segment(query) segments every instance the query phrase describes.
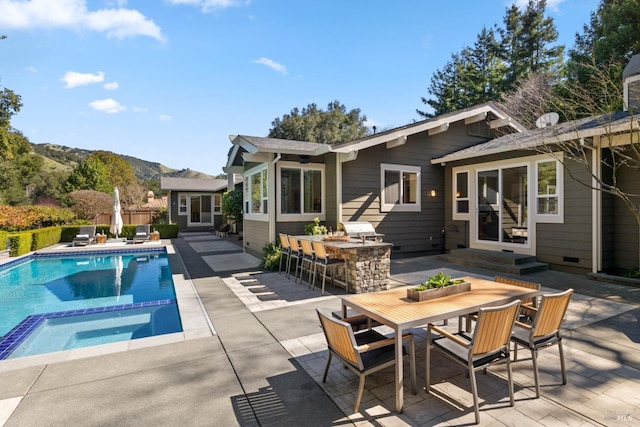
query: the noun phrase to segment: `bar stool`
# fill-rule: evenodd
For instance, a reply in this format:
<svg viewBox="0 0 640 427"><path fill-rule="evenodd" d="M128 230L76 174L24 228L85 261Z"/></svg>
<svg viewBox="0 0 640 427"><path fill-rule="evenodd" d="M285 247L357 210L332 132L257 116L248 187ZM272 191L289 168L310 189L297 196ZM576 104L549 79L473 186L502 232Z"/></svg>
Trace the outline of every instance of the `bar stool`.
<svg viewBox="0 0 640 427"><path fill-rule="evenodd" d="M321 291L322 295L324 295L326 277L327 269L330 269L332 284L335 288L336 281L335 276L335 270L338 266L343 265L345 266L345 281L342 282L348 291L347 279L346 260L342 260L334 258L330 258L326 251L323 243L318 241L313 241L312 244L316 259L315 264L315 268L319 267L323 268L323 275ZM315 288L315 276L314 278L313 288Z"/></svg>
<svg viewBox="0 0 640 427"><path fill-rule="evenodd" d="M279 237L282 250L281 249L281 254L279 264L279 275L282 269L283 258L286 257L287 259L285 265L286 275L289 276L288 265L289 265L288 261L291 253L291 249L288 240L287 235L283 233L279 233Z"/></svg>
<svg viewBox="0 0 640 427"><path fill-rule="evenodd" d="M297 260L296 261L296 268L294 272L294 281L298 280L297 279L297 271L300 266L300 262L303 255L297 239L295 236L287 235L290 249L288 260L287 273L287 278L291 277L290 276L291 264L293 259Z"/></svg>
<svg viewBox="0 0 640 427"><path fill-rule="evenodd" d="M300 244L302 249L303 256L301 260L301 265L300 282L302 283L304 272L307 271L308 273L308 282L311 287L315 286L315 270L316 272L315 263L316 265L314 251L311 244L311 241L304 238L300 240ZM308 265L307 269L305 271L305 265ZM313 281L311 280L313 275Z"/></svg>

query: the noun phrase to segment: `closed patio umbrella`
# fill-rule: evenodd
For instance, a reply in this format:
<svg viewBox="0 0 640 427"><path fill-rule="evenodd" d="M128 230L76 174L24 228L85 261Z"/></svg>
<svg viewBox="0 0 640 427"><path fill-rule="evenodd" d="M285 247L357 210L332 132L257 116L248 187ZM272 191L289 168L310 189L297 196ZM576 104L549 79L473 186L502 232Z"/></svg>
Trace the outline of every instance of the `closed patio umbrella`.
<svg viewBox="0 0 640 427"><path fill-rule="evenodd" d="M113 197L113 212L111 220L110 230L111 234L115 234L116 240L122 231L123 223L122 217L120 212L121 208L120 202L119 191L117 187L115 187Z"/></svg>

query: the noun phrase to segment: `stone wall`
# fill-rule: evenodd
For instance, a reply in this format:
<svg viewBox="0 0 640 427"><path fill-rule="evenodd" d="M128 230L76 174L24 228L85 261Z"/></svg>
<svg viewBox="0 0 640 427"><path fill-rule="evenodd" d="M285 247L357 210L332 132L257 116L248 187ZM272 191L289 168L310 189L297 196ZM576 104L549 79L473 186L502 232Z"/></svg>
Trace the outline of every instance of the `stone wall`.
<svg viewBox="0 0 640 427"><path fill-rule="evenodd" d="M348 291L352 293L360 293L375 292L388 289L390 274L390 260L391 246L377 247L364 247L343 248L341 251L347 262L348 280ZM343 278L345 273L339 272L338 274L342 273Z"/></svg>

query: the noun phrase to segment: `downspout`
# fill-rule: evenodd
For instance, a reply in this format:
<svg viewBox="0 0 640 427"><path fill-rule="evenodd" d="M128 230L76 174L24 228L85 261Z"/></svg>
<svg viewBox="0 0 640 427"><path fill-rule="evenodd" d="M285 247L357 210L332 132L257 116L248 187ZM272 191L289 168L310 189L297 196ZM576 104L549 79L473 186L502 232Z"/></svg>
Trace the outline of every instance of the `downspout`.
<svg viewBox="0 0 640 427"><path fill-rule="evenodd" d="M584 146L591 149L592 155L592 186L595 190L592 190L592 218L594 219L592 222L592 273L596 273L602 270L602 216L601 212L602 202L602 195L599 182L601 178L601 172L600 168L601 160L600 137L596 136L593 139L592 147Z"/></svg>
<svg viewBox="0 0 640 427"><path fill-rule="evenodd" d="M272 242L276 241L276 204L277 186L276 188L277 183L275 170L275 166L277 162L281 159L281 153L277 153L273 160L269 163L268 170L268 180L271 180L271 176L272 178L273 184L267 187L272 191L273 197L268 197L268 207L269 211L268 215L269 231L269 241Z"/></svg>

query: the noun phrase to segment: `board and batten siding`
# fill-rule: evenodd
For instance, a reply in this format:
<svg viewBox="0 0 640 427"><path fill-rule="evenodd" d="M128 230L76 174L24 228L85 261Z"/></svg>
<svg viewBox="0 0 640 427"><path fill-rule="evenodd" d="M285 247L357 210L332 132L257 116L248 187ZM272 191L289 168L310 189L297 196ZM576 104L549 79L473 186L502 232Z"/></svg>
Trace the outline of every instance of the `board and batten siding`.
<svg viewBox="0 0 640 427"><path fill-rule="evenodd" d="M591 271L593 258L592 253L592 197L591 190L570 177L573 175L584 182L589 182L590 176L585 168L572 162L566 162L565 168L570 168L571 173L565 169L564 178L564 222L560 224L536 223L536 256L538 261L550 264L551 269L580 274L584 274Z"/></svg>
<svg viewBox="0 0 640 427"><path fill-rule="evenodd" d="M403 145L389 149L383 144L360 151L356 160L343 163L342 168L342 221L370 221L377 231L385 235L384 240L393 244L393 252L428 252L435 253L439 251L440 233L445 224L444 209L444 167L430 164L431 159L485 141L486 139L468 136L466 126L461 121L451 125L447 132L431 136L424 132L409 136L407 142ZM419 166L421 171L421 212L380 212L381 174L381 163L400 165ZM428 194L431 189L436 190L436 198L431 198Z"/></svg>

